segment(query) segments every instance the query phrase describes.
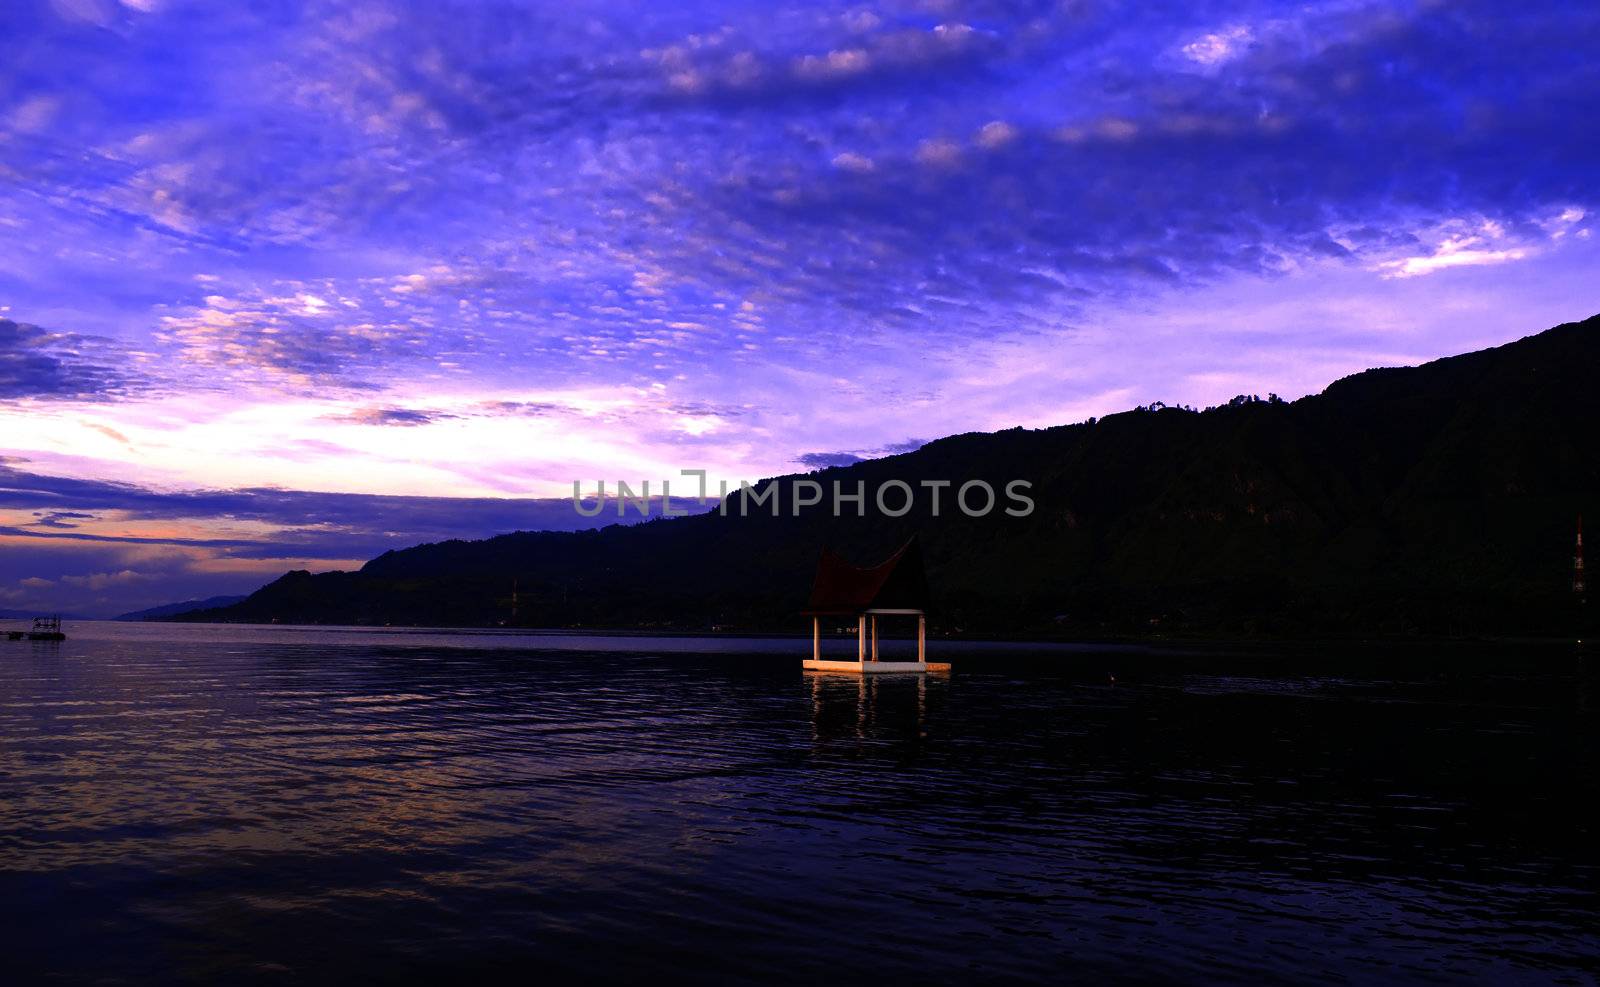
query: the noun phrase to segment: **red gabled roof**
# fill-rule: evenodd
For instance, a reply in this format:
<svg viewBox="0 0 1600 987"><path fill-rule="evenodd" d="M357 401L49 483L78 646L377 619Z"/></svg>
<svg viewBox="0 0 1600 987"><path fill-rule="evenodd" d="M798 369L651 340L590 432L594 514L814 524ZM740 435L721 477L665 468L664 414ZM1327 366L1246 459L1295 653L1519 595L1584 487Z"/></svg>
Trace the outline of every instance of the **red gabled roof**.
<svg viewBox="0 0 1600 987"><path fill-rule="evenodd" d="M869 568L856 567L826 547L822 551L808 605L803 614L817 616L856 615L870 609L899 609L926 610L929 594L919 542L914 537L880 565Z"/></svg>

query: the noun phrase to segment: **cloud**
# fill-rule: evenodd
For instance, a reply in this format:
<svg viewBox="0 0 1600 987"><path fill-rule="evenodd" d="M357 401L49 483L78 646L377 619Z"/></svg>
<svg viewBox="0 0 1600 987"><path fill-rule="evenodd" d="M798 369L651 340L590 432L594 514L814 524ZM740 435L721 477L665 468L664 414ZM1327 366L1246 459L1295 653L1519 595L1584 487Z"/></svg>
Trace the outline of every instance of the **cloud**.
<svg viewBox="0 0 1600 987"><path fill-rule="evenodd" d="M570 406L555 402L497 400L480 403L476 410L483 414L491 416L538 417L555 414L571 410Z"/></svg>
<svg viewBox="0 0 1600 987"><path fill-rule="evenodd" d="M962 148L960 144L946 139L927 139L918 144L915 154L917 160L926 165L949 168L959 164L962 158Z"/></svg>
<svg viewBox="0 0 1600 987"><path fill-rule="evenodd" d="M862 174L869 173L875 169L874 162L869 158L853 152L843 152L833 156L832 163L834 167L842 170Z"/></svg>
<svg viewBox="0 0 1600 987"><path fill-rule="evenodd" d="M1496 250L1480 249L1469 246L1457 241L1446 241L1431 255L1402 258L1398 260L1383 262L1382 266L1390 277L1409 277L1423 275L1452 267L1496 264L1525 259L1530 254L1527 249L1518 247Z"/></svg>
<svg viewBox="0 0 1600 987"><path fill-rule="evenodd" d="M657 74L671 98L723 106L802 105L829 101L843 95L897 94L919 86L945 86L1007 56L1042 44L1056 26L1050 17L1036 18L1030 34L1009 37L956 20L924 24L895 23L868 10L846 13L842 18L813 21L812 49L794 53L753 25L745 32L725 27L641 51L642 64Z"/></svg>
<svg viewBox="0 0 1600 987"><path fill-rule="evenodd" d="M1529 57L1552 43L1576 50L1596 33L1594 13L1538 0L1515 16L1482 1L1450 5L1206 3L1186 12L1146 6L956 3L913 9L718 4L651 14L454 3L369 8L310 0L307 18L284 20L232 8L203 34L204 57L169 58L198 22L179 4L144 16L126 44L103 52L58 19L16 14L15 32L58 67L20 98L66 100L40 140L92 145L83 156L59 156L30 139L8 165L64 208L55 227L30 197L0 207L38 243L25 295L51 283L103 283L119 298L131 293L108 264L63 266L68 242L98 242L139 269L122 275L187 289L151 290L151 348L201 369L191 386L386 389L395 379L603 379L650 383L683 372L713 391L716 364L819 363L864 330L914 349L908 326L976 344L1000 331L1046 332L1084 310L1167 284L1201 286L1238 274L1265 278L1339 251L1366 267L1397 258L1340 246L1339 229L1365 224L1415 233L1450 215L1478 212L1516 223L1556 202L1589 209L1595 154L1569 131L1596 103L1581 60ZM185 96L214 92L221 108ZM760 321L741 310L756 295Z"/></svg>
<svg viewBox="0 0 1600 987"><path fill-rule="evenodd" d="M868 459L913 452L926 444L927 440L917 439L908 439L902 442L892 443L876 449L861 449L850 451L826 452L817 452L802 454L792 461L809 469L823 469L850 465Z"/></svg>
<svg viewBox="0 0 1600 987"><path fill-rule="evenodd" d="M38 519L31 523L32 527L52 528L67 530L75 529L79 526L71 521L95 519L96 515L87 513L70 511L49 511L47 512L34 512L34 516Z"/></svg>
<svg viewBox="0 0 1600 987"><path fill-rule="evenodd" d="M487 498L388 496L256 488L164 492L139 485L36 474L0 466L0 520L7 511L31 511L25 526L0 526L0 534L34 538L133 544L162 544L221 549L250 558L294 552L303 556L363 558L418 542L481 537L517 530L581 530L618 522L614 506L591 518L577 514L570 498ZM659 497L649 516L660 516Z"/></svg>
<svg viewBox="0 0 1600 987"><path fill-rule="evenodd" d="M91 422L83 422L84 426L105 436L125 446L132 446L131 441L123 434L114 428L103 424Z"/></svg>
<svg viewBox="0 0 1600 987"><path fill-rule="evenodd" d="M836 452L834 453L809 453L803 454L796 458L795 462L809 469L822 469L846 466L862 461L862 457L846 452Z"/></svg>
<svg viewBox="0 0 1600 987"><path fill-rule="evenodd" d="M1586 216L1582 210L1568 207L1545 221L1535 220L1519 233L1508 230L1501 222L1482 217L1474 221L1457 219L1444 222L1432 238L1438 241L1432 249L1422 254L1411 254L1380 262L1375 266L1385 278L1403 278L1423 276L1454 267L1494 265L1523 260L1536 255L1544 243L1557 241Z"/></svg>
<svg viewBox="0 0 1600 987"><path fill-rule="evenodd" d="M1235 25L1202 36L1182 46L1182 53L1193 61L1208 67L1214 67L1237 57L1255 38L1250 26Z"/></svg>
<svg viewBox="0 0 1600 987"><path fill-rule="evenodd" d="M62 400L113 400L123 398L141 389L146 381L135 369L114 366L108 341L74 334L51 332L36 326L0 317L0 399L32 398Z"/></svg>
<svg viewBox="0 0 1600 987"><path fill-rule="evenodd" d="M610 482L598 514L580 516L570 498L512 499L360 495L263 488L163 491L140 485L28 473L0 464L0 587L10 582L28 592L28 604L76 612L113 613L181 598L250 591L289 568L355 568L383 552L424 542L482 538L515 530L582 530L664 516L664 504L658 490L648 500L643 516L634 503L621 505ZM587 484L583 505L590 512L597 506L593 484ZM674 511L696 508L675 495ZM36 576L41 570L61 573L54 580Z"/></svg>
<svg viewBox="0 0 1600 987"><path fill-rule="evenodd" d="M991 121L983 126L977 134L976 141L979 145L987 149L994 150L1004 147L1018 138L1020 132L1015 126L1003 121Z"/></svg>
<svg viewBox="0 0 1600 987"><path fill-rule="evenodd" d="M902 442L890 444L876 451L884 455L895 455L913 452L927 444L929 440L912 438Z"/></svg>
<svg viewBox="0 0 1600 987"><path fill-rule="evenodd" d="M872 58L863 50L858 48L841 51L833 51L823 55L804 55L795 60L793 70L797 78L813 82L825 82L848 78L866 73L872 67Z"/></svg>
<svg viewBox="0 0 1600 987"><path fill-rule="evenodd" d="M346 414L330 416L329 420L364 425L414 427L454 419L460 416L442 412L419 409L392 407L368 407L358 409Z"/></svg>
<svg viewBox="0 0 1600 987"><path fill-rule="evenodd" d="M147 574L126 569L116 572L103 572L80 576L63 576L58 580L62 585L98 591L148 580L154 578Z"/></svg>

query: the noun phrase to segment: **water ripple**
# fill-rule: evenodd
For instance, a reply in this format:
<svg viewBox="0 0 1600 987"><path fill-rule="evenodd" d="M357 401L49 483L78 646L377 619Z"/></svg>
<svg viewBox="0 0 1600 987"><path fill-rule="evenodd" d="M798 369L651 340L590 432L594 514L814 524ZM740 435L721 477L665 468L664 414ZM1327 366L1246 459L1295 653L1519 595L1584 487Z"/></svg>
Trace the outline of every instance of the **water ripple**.
<svg viewBox="0 0 1600 987"><path fill-rule="evenodd" d="M794 643L328 630L85 625L64 646L0 651L0 928L12 974L28 980L397 980L469 971L610 980L677 978L779 981L1106 979L1227 982L1457 981L1582 982L1600 971L1593 925L1600 856L1588 805L1595 800L1595 683L1571 658L1498 651L1463 661L1387 656L1373 668L1345 656L1183 654L1136 650L966 648L952 677L857 679L801 674Z"/></svg>

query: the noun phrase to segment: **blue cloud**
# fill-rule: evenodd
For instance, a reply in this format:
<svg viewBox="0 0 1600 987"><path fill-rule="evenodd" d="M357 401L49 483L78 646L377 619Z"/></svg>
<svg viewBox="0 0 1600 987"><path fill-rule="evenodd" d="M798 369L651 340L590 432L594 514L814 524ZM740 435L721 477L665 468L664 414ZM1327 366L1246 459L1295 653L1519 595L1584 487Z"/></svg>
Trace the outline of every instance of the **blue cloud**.
<svg viewBox="0 0 1600 987"><path fill-rule="evenodd" d="M411 427L426 425L459 417L455 415L431 410L394 407L367 407L342 415L336 416L331 420L368 425Z"/></svg>
<svg viewBox="0 0 1600 987"><path fill-rule="evenodd" d="M0 510L29 510L39 519L27 526L0 528L0 534L107 542L178 544L238 550L243 557L279 557L287 553L339 559L360 559L418 542L482 537L514 530L574 531L645 519L636 510L621 518L611 497L607 508L591 518L578 514L570 498L484 498L389 496L255 488L221 490L157 491L140 485L37 474L0 464ZM112 511L125 520L182 520L203 531L203 522L232 521L262 522L273 527L272 533L259 539L115 535L87 532L62 520L88 520ZM662 516L659 497L650 502L650 517ZM47 532L39 528L75 529ZM593 508L592 495L584 505Z"/></svg>
<svg viewBox="0 0 1600 987"><path fill-rule="evenodd" d="M126 367L113 366L103 340L63 333L50 332L35 326L0 318L0 399L35 398L58 399L115 399L141 389L145 382L142 375Z"/></svg>
<svg viewBox="0 0 1600 987"><path fill-rule="evenodd" d="M40 241L32 278L10 284L21 300L59 302L53 280L142 295L113 271L62 260L61 241L87 238L138 260L121 277L173 283L176 301L154 306L154 343L217 376L263 374L381 391L398 372L636 381L707 369L707 358L816 365L867 333L902 351L927 335L968 340L1008 331L1044 331L1090 302L1240 274L1272 278L1308 258L1372 259L1439 222L1469 214L1531 238L1550 209L1592 205L1597 156L1578 125L1600 108L1591 60L1600 15L1577 4L1204 2L1183 7L1103 3L619 4L579 11L525 3L362 4L307 0L202 14L188 5L77 5L100 13L68 18L51 4L24 4L7 15L22 54L3 115L20 155L10 205Z"/></svg>
<svg viewBox="0 0 1600 987"><path fill-rule="evenodd" d="M835 452L833 453L808 453L798 456L795 462L809 469L824 469L834 467L848 466L862 461L862 457L849 452Z"/></svg>
<svg viewBox="0 0 1600 987"><path fill-rule="evenodd" d="M0 462L0 512L25 512L27 519L8 524L0 517L0 607L23 603L77 612L112 613L180 598L250 591L289 567L355 566L386 551L424 542L482 538L515 530L577 531L664 516L660 497L649 499L647 516L632 501L620 512L612 488L597 515L580 516L569 498L506 499L362 495L263 488L163 491L135 484L54 476L23 471L14 463ZM71 581L101 572L124 573L115 595L102 598L108 583L101 578L91 585ZM673 511L696 510L695 504L675 498ZM596 505L591 488L583 506L592 511ZM149 534L149 522L167 522Z"/></svg>

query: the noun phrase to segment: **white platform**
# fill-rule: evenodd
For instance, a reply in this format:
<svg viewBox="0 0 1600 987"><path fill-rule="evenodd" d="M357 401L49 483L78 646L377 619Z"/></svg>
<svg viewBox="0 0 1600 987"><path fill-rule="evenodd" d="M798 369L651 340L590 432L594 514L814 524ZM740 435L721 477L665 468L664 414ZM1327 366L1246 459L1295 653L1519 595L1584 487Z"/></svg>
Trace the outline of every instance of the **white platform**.
<svg viewBox="0 0 1600 987"><path fill-rule="evenodd" d="M951 668L949 663L920 662L912 661L868 661L864 662L844 660L803 660L803 668L808 671L830 672L852 674L910 673L935 672L948 672Z"/></svg>

